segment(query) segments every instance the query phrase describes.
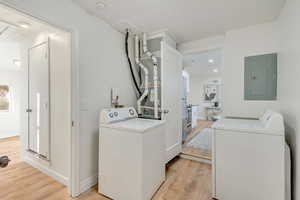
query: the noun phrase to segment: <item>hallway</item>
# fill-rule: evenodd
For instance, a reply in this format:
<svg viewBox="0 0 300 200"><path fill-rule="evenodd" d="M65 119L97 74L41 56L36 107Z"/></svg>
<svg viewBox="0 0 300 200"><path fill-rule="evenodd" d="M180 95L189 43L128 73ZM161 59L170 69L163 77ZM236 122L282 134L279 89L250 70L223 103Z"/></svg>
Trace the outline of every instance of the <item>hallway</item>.
<svg viewBox="0 0 300 200"><path fill-rule="evenodd" d="M189 133L186 141L184 142L183 147L182 154L198 158L201 158L207 160L211 160L212 154L211 156L211 151L208 151L204 149L196 148L188 146L188 143L199 134L201 134L203 129L207 128L211 128L212 124L213 126L213 121L203 120L198 120L198 124L197 127L193 128L191 132Z"/></svg>

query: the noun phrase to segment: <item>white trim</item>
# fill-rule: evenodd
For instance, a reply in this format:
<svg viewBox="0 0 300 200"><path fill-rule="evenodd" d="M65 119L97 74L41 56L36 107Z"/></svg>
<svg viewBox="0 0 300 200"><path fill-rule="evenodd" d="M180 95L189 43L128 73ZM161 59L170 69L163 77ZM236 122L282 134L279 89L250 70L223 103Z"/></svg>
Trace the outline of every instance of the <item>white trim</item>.
<svg viewBox="0 0 300 200"><path fill-rule="evenodd" d="M77 197L80 193L80 182L79 177L80 177L79 148L79 62L78 60L79 56L78 35L77 31L71 28L54 23L50 20L35 13L33 11L18 7L15 3L4 0L0 0L0 5L4 6L10 9L16 10L16 11L31 17L52 26L70 33L71 35L71 77L72 81L71 86L71 117L73 122L75 122L75 126L72 127L71 132L71 153L70 157L71 161L70 166L71 167L70 172L69 178L70 183L68 186L68 190L72 197Z"/></svg>
<svg viewBox="0 0 300 200"><path fill-rule="evenodd" d="M195 161L208 164L212 164L212 161L205 159L200 158L193 156L192 156L181 154L180 157L186 159Z"/></svg>
<svg viewBox="0 0 300 200"><path fill-rule="evenodd" d="M79 52L78 36L77 32L73 31L71 33L71 60L72 64L71 73L71 111L72 123L74 123L72 127L71 134L71 170L70 179L71 177L70 192L71 196L74 197L79 196L81 192L80 187L80 156L79 158L80 153L79 122L79 66L79 62L78 58Z"/></svg>
<svg viewBox="0 0 300 200"><path fill-rule="evenodd" d="M176 49L177 43L175 37L168 32L168 29L164 29L160 30L146 34L148 35L148 40L157 38L161 37L163 40L165 42L171 46Z"/></svg>
<svg viewBox="0 0 300 200"><path fill-rule="evenodd" d="M41 171L49 176L53 178L59 182L67 186L69 185L69 179L66 177L58 173L44 165L40 164L37 160L28 156L26 156L24 160L26 162L32 166L33 167ZM46 162L45 160L44 162Z"/></svg>
<svg viewBox="0 0 300 200"><path fill-rule="evenodd" d="M182 150L182 146L180 141L179 143L174 144L174 145L167 149L166 150L166 163L168 163L170 161L175 157L181 153Z"/></svg>
<svg viewBox="0 0 300 200"><path fill-rule="evenodd" d="M1 139L14 137L22 135L19 133L12 132L14 133L5 132L7 133L1 133L0 138Z"/></svg>
<svg viewBox="0 0 300 200"><path fill-rule="evenodd" d="M81 181L80 182L80 193L86 192L88 190L93 186L97 184L98 180L98 174L96 174L94 175L89 177Z"/></svg>

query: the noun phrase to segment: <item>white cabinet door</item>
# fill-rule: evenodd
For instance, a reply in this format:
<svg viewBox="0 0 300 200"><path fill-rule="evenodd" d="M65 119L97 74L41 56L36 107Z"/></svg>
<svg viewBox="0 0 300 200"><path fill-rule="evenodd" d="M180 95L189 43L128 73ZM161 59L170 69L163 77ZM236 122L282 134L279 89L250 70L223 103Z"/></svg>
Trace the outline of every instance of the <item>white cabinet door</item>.
<svg viewBox="0 0 300 200"><path fill-rule="evenodd" d="M29 129L28 138L28 146L29 150L37 153L49 160L49 152L50 128L49 124L50 116L50 112L49 91L50 93L49 84L50 79L49 76L49 46L48 42L45 42L29 49L29 55L28 84L29 95L28 98L28 125Z"/></svg>
<svg viewBox="0 0 300 200"><path fill-rule="evenodd" d="M173 158L181 152L182 142L182 107L181 103L182 87L182 55L178 51L171 47L166 43L162 42L162 62L161 71L162 75L161 80L161 104L162 110L168 110L168 114L163 112L162 117L167 122L166 125L166 162L170 161Z"/></svg>

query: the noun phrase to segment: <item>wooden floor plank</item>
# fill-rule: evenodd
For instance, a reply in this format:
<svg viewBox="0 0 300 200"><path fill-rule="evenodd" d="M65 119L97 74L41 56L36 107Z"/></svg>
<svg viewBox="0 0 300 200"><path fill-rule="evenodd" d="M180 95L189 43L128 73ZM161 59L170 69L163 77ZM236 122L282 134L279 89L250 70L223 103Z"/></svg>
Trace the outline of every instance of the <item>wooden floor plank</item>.
<svg viewBox="0 0 300 200"><path fill-rule="evenodd" d="M101 195L97 192L97 185L88 191L76 198L71 198L68 194L66 186L56 181L50 177L20 160L20 137L13 137L15 138L0 139L0 156L4 151L13 156L11 157L12 161L8 167L3 169L0 168L0 199L3 200L82 200L109 200L108 198ZM180 158L176 158L167 165L166 181L157 192L153 198L153 200L207 200L211 199L211 167L210 165Z"/></svg>

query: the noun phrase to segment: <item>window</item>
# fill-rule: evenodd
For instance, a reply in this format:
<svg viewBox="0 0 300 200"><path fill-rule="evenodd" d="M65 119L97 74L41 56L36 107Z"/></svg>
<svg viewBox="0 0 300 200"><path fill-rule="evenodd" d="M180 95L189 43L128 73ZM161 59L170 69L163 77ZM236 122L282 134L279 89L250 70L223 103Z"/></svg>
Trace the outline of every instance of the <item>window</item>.
<svg viewBox="0 0 300 200"><path fill-rule="evenodd" d="M11 106L10 89L8 85L0 85L0 112L9 112L11 107Z"/></svg>

